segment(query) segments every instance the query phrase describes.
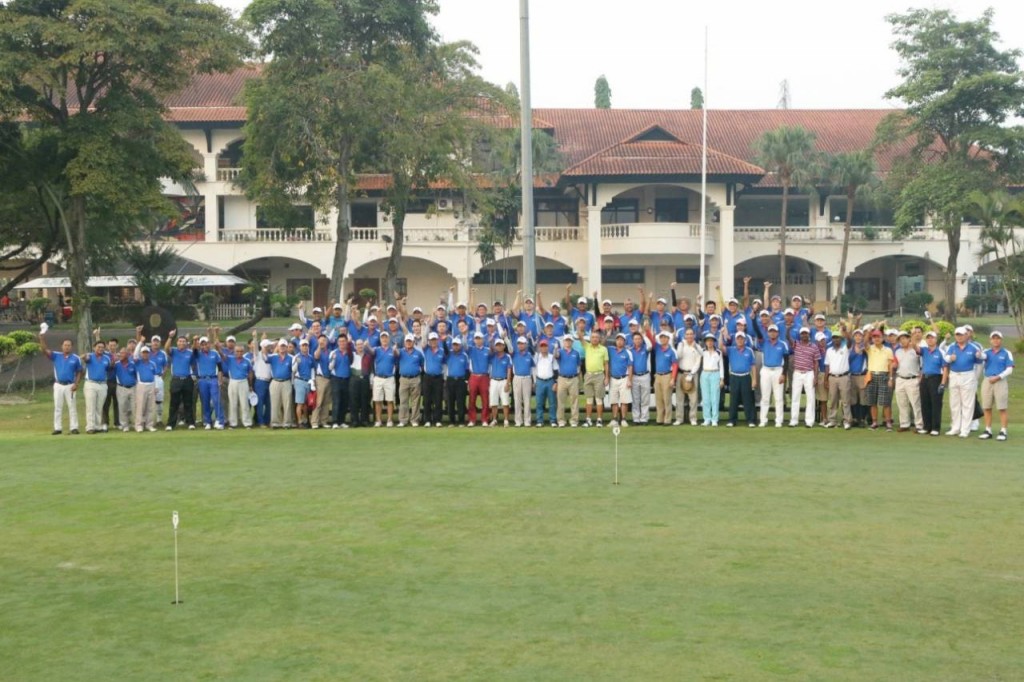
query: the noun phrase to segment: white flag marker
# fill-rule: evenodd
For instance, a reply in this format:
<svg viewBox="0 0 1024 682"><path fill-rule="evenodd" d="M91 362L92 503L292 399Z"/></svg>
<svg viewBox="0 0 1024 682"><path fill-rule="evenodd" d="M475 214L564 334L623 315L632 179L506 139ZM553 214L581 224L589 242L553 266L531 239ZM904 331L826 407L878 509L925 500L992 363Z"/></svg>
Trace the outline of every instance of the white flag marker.
<svg viewBox="0 0 1024 682"><path fill-rule="evenodd" d="M615 439L614 456L614 476L613 485L619 485L618 464L618 441L621 430L619 426L615 426L612 430L613 435Z"/></svg>
<svg viewBox="0 0 1024 682"><path fill-rule="evenodd" d="M175 598L172 604L177 605L181 603L179 589L178 551L178 546L177 535L179 523L179 515L177 511L172 511L172 523L174 535L174 569L175 591Z"/></svg>

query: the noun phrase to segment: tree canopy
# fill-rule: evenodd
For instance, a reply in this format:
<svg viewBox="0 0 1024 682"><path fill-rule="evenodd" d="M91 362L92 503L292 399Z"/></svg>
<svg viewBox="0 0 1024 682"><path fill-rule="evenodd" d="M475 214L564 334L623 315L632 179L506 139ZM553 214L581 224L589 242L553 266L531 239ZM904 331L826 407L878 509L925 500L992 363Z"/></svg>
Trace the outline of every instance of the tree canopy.
<svg viewBox="0 0 1024 682"><path fill-rule="evenodd" d="M594 88L595 94L595 107L599 109L611 109L611 89L607 78L602 74L596 79Z"/></svg>

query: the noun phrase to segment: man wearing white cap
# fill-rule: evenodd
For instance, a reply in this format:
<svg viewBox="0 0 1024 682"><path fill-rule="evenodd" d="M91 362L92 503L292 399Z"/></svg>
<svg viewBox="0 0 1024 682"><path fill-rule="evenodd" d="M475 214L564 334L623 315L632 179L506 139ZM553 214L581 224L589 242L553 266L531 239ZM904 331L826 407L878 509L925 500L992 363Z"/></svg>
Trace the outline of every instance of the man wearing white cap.
<svg viewBox="0 0 1024 682"><path fill-rule="evenodd" d="M404 338L404 345L399 354L398 368L399 376L399 387L398 392L399 414L398 427L409 425L415 427L419 425L422 376L425 360L423 354L415 345L416 340L414 334L407 334Z"/></svg>
<svg viewBox="0 0 1024 682"><path fill-rule="evenodd" d="M374 426L378 428L382 426L383 409L386 402L387 428L393 427L393 421L395 394L395 376L398 365L398 351L390 345L390 332L382 331L380 335L380 346L371 350L373 360L372 399L374 403L375 419Z"/></svg>
<svg viewBox="0 0 1024 682"><path fill-rule="evenodd" d="M770 403L774 400L775 418L775 427L781 428L784 420L785 362L790 352L789 345L780 337L778 325L773 322L767 326L767 338L762 345L762 366L760 370L761 395L759 424L762 428L767 425Z"/></svg>
<svg viewBox="0 0 1024 682"><path fill-rule="evenodd" d="M633 424L646 425L649 420L651 393L651 358L650 354L652 343L640 330L640 326L638 320L629 320L628 326L631 337L630 351L633 357L633 368L631 389Z"/></svg>
<svg viewBox="0 0 1024 682"><path fill-rule="evenodd" d="M305 317L305 302L301 300L297 307L299 319L303 326L307 329L311 327L314 321L323 323L323 309L319 307L314 307L312 310L312 320Z"/></svg>
<svg viewBox="0 0 1024 682"><path fill-rule="evenodd" d="M492 351L485 342L485 334L478 328L474 333L472 345L466 351L469 363L468 402L468 426L473 427L477 420L477 398L479 397L482 409L481 426L489 426L490 406L490 363Z"/></svg>
<svg viewBox="0 0 1024 682"><path fill-rule="evenodd" d="M291 428L293 416L292 403L292 393L293 359L289 352L289 345L286 339L280 339L274 348L274 352L270 354L270 347L260 349L263 361L270 366L272 379L270 389L270 425L272 429Z"/></svg>
<svg viewBox="0 0 1024 682"><path fill-rule="evenodd" d="M516 346L511 358L513 374L512 383L512 388L514 404L514 422L517 427L529 427L531 422L531 399L533 387L532 376L535 364L534 355L530 352L528 339L524 336L519 336L516 340Z"/></svg>
<svg viewBox="0 0 1024 682"><path fill-rule="evenodd" d="M313 384L314 358L310 351L309 340L304 338L299 343L298 353L293 357L293 385L296 423L298 428L309 428L308 418L307 398L314 389L315 384Z"/></svg>
<svg viewBox="0 0 1024 682"><path fill-rule="evenodd" d="M955 343L947 347L944 359L948 366L948 391L950 395L951 427L947 435L965 438L969 437L973 418L977 387L976 365L983 363L986 356L968 339L968 332L963 326L955 328Z"/></svg>
<svg viewBox="0 0 1024 682"><path fill-rule="evenodd" d="M654 387L656 411L656 424L664 426L672 425L672 410L671 401L673 382L673 374L677 368L676 352L671 346L671 332L662 329L657 336L657 342L651 351L654 358Z"/></svg>
<svg viewBox="0 0 1024 682"><path fill-rule="evenodd" d="M818 344L811 341L809 328L805 326L799 329L799 339L792 349L792 365L793 369L790 426L797 427L799 416L801 395L806 392L805 424L808 428L813 427L815 415L815 389L821 354Z"/></svg>
<svg viewBox="0 0 1024 682"><path fill-rule="evenodd" d="M748 427L756 427L755 414L754 391L757 381L755 356L750 347L746 345L747 335L742 331L737 331L734 338L734 343L727 348L729 360L728 366L730 387L729 426L736 426L738 422L738 408L741 401L744 408L745 420Z"/></svg>
<svg viewBox="0 0 1024 682"><path fill-rule="evenodd" d="M633 358L630 350L626 349L626 335L620 332L615 337L615 346L608 351L609 355L608 365L610 374L609 397L612 414L610 425L628 427L627 406L631 399L631 387L633 367Z"/></svg>
<svg viewBox="0 0 1024 682"><path fill-rule="evenodd" d="M233 354L224 358L223 362L228 379L228 417L230 428L237 428L240 420L245 429L250 429L252 425L252 411L248 400L253 379L253 364L245 355L245 348L240 344L235 344Z"/></svg>
<svg viewBox="0 0 1024 682"><path fill-rule="evenodd" d="M133 365L136 376L134 407L135 407L135 432L142 432L144 427L149 432L156 431L155 424L159 414L155 399L155 381L158 371L156 364L151 359L151 347L141 344L140 357L134 360Z"/></svg>
<svg viewBox="0 0 1024 682"><path fill-rule="evenodd" d="M427 345L422 351L424 360L422 386L424 421L425 426L429 427L433 424L438 428L442 427L443 399L445 391L445 370L447 350L441 341L440 335L436 332L429 332L427 336Z"/></svg>
<svg viewBox="0 0 1024 682"><path fill-rule="evenodd" d="M852 387L850 375L850 347L843 344L844 336L836 333L831 339L832 343L825 353L824 363L825 367L824 376L825 387L828 398L828 408L827 419L824 423L825 428L832 428L837 426L838 410L841 402L843 414L843 429L851 429L853 419L852 408ZM845 323L841 326L845 332Z"/></svg>
<svg viewBox="0 0 1024 682"><path fill-rule="evenodd" d="M678 426L686 422L686 408L688 403L690 424L696 426L698 417L698 396L699 380L697 374L700 366L703 350L696 340L696 334L694 328L686 328L683 333L683 338L677 345L675 350L677 362L677 370L675 382L675 416L674 425Z"/></svg>
<svg viewBox="0 0 1024 682"><path fill-rule="evenodd" d="M899 431L904 432L910 429L912 419L918 434L928 434L924 427L920 396L921 366L920 348L911 344L910 333L902 330L897 333L900 346L895 352L896 368L895 397L899 411Z"/></svg>
<svg viewBox="0 0 1024 682"><path fill-rule="evenodd" d="M557 395L558 427L566 427L565 414L566 407L570 409L570 425L574 428L578 426L579 399L579 373L581 362L581 355L574 347L573 338L566 334L562 339L562 346L556 350L556 359L558 368Z"/></svg>
<svg viewBox="0 0 1024 682"><path fill-rule="evenodd" d="M464 340L459 336L454 336L451 340L450 349L446 356L445 361L447 376L445 382L445 398L449 420L449 427L466 427L466 415L468 388L467 381L469 374L469 358L464 348Z"/></svg>
<svg viewBox="0 0 1024 682"><path fill-rule="evenodd" d="M512 318L525 324L526 330L530 337L535 338L539 335L543 322L537 313L534 300L528 296L520 303L522 292L518 290L510 312Z"/></svg>
<svg viewBox="0 0 1024 682"><path fill-rule="evenodd" d="M499 337L493 341L493 353L490 357L489 366L490 381L488 385L491 414L490 426L497 426L498 413L499 407L501 407L504 419L504 427L509 427L509 409L511 392L512 366L511 357L506 353L505 340Z"/></svg>
<svg viewBox="0 0 1024 682"><path fill-rule="evenodd" d="M1001 428L995 440L1002 441L1007 440L1009 391L1007 382L1014 369L1014 361L1011 353L1002 346L1003 334L996 330L990 333L990 348L983 353L985 357L983 367L984 375L981 391L981 405L984 412L985 430L978 438L986 440L992 438L992 412L994 408L999 411Z"/></svg>
<svg viewBox="0 0 1024 682"><path fill-rule="evenodd" d="M557 301L553 301L550 306L550 312L544 313L543 318L545 323L552 322L552 333L554 337L560 338L566 334L566 322L562 313L561 304ZM543 309L541 290L537 290L538 308Z"/></svg>
<svg viewBox="0 0 1024 682"><path fill-rule="evenodd" d="M939 436L942 430L941 421L943 408L942 395L944 393L947 376L942 350L938 346L938 334L933 328L927 332L924 337L925 344L921 349L922 374L921 391L922 412L924 428L933 436Z"/></svg>
<svg viewBox="0 0 1024 682"><path fill-rule="evenodd" d="M327 428L330 418L334 401L330 367L330 355L332 351L329 337L325 335L313 336L311 349L314 361L313 372L313 384L316 396L315 407L311 409L309 417L312 428Z"/></svg>
<svg viewBox="0 0 1024 682"><path fill-rule="evenodd" d="M588 303L588 299L584 296L580 296L576 302L576 307L571 309L571 321L575 327L576 320L581 319L585 320L585 329L588 334L593 328L596 322L594 314L587 309ZM567 303L571 290L571 284L566 285Z"/></svg>

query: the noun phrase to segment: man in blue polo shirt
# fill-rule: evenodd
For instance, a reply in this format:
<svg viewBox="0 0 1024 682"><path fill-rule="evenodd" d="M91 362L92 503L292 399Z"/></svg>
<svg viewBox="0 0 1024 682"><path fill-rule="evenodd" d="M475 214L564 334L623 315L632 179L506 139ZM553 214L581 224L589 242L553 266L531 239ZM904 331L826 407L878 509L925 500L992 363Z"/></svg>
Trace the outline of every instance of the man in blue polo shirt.
<svg viewBox="0 0 1024 682"><path fill-rule="evenodd" d="M251 429L253 411L249 404L248 400L254 378L253 363L245 354L245 347L241 344L235 344L232 353L223 358L223 366L228 379L228 416L230 428L234 429L238 427L240 416L242 425L247 429Z"/></svg>
<svg viewBox="0 0 1024 682"><path fill-rule="evenodd" d="M620 332L616 335L614 348L609 351L609 370L610 374L609 389L609 397L612 415L610 426L614 427L620 425L624 427L628 426L627 415L627 406L632 398L633 357L631 352L626 346L626 335Z"/></svg>
<svg viewBox="0 0 1024 682"><path fill-rule="evenodd" d="M122 432L128 432L133 422L135 411L135 396L137 381L135 365L133 358L127 347L120 349L116 362L113 365L113 374L115 382L116 401L117 409L116 414L119 420L115 427L120 428Z"/></svg>
<svg viewBox="0 0 1024 682"><path fill-rule="evenodd" d="M398 368L399 378L398 398L399 410L398 427L409 425L415 427L419 426L422 373L424 368L425 360L423 353L415 346L416 338L412 333L404 336L404 345L399 354Z"/></svg>
<svg viewBox="0 0 1024 682"><path fill-rule="evenodd" d="M978 437L986 440L992 438L992 408L999 410L1001 428L995 440L1002 441L1007 440L1008 418L1008 378L1013 373L1014 361L1011 353L1002 346L1002 333L996 330L990 333L990 348L984 352L984 374L981 391L981 404L984 416L984 432Z"/></svg>
<svg viewBox="0 0 1024 682"><path fill-rule="evenodd" d="M293 368L293 386L296 424L298 428L311 428L306 418L308 417L307 400L309 394L313 389L312 384L315 360L310 350L310 341L304 337L299 343L298 353L292 358Z"/></svg>
<svg viewBox="0 0 1024 682"><path fill-rule="evenodd" d="M179 337L174 341L178 330L170 330L164 349L168 356L171 369L170 402L170 407L166 430L171 432L180 419L187 425L189 430L195 430L195 408L194 404L195 386L192 375L196 346L190 347L185 337Z"/></svg>
<svg viewBox="0 0 1024 682"><path fill-rule="evenodd" d="M284 339L280 339L277 344L274 352L270 353L269 348L261 348L262 358L269 366L271 370L270 403L270 425L272 429L291 428L293 419L292 400L293 357L289 352L289 343Z"/></svg>
<svg viewBox="0 0 1024 682"><path fill-rule="evenodd" d="M638 323L632 321L628 324L632 334L632 342L630 349L633 359L631 387L633 425L646 425L649 420L651 389L651 366L649 342L639 330Z"/></svg>
<svg viewBox="0 0 1024 682"><path fill-rule="evenodd" d="M345 418L349 405L350 384L352 369L352 354L347 335L342 335L337 338L337 347L331 350L328 356L328 375L330 379L333 402L331 407L332 423L332 429L348 428Z"/></svg>
<svg viewBox="0 0 1024 682"><path fill-rule="evenodd" d="M489 367L489 401L491 409L491 417L490 426L497 427L498 410L501 406L504 419L504 427L509 428L509 407L511 391L512 365L511 358L505 351L505 341L501 338L496 338L494 342L494 351L490 358Z"/></svg>
<svg viewBox="0 0 1024 682"><path fill-rule="evenodd" d="M394 404L396 390L395 383L395 377L398 367L398 352L391 344L390 334L386 330L380 333L380 346L369 351L373 359L372 397L375 413L375 428L382 427L382 417L386 403L387 425L388 429L393 426Z"/></svg>
<svg viewBox="0 0 1024 682"><path fill-rule="evenodd" d="M970 341L967 330L963 326L955 328L955 343L947 348L944 359L948 366L948 391L950 395L951 428L946 435L964 438L969 437L977 389L975 366L985 361L985 354Z"/></svg>
<svg viewBox="0 0 1024 682"><path fill-rule="evenodd" d="M102 428L102 407L107 394L107 372L112 363L112 358L106 353L106 344L99 339L94 346L93 352L82 355L81 360L85 368L85 376L86 434L93 434L99 432Z"/></svg>
<svg viewBox="0 0 1024 682"><path fill-rule="evenodd" d="M490 395L489 388L490 377L489 370L492 352L486 343L484 334L479 328L474 332L472 345L466 351L469 360L468 411L468 427L475 426L477 419L477 397L479 396L482 406L481 426L487 426L490 411L489 406Z"/></svg>
<svg viewBox="0 0 1024 682"><path fill-rule="evenodd" d="M156 431L155 422L160 418L160 412L156 400L156 383L160 371L156 362L150 359L153 354L151 348L143 344L138 358L134 359L134 366L136 383L134 404L135 408L135 431L141 433L144 428L151 433Z"/></svg>
<svg viewBox="0 0 1024 682"><path fill-rule="evenodd" d="M573 338L567 335L562 338L562 347L557 349L555 354L558 369L557 396L558 427L566 427L565 414L566 407L570 409L570 425L574 428L578 426L579 404L579 375L581 363L581 355L574 347Z"/></svg>
<svg viewBox="0 0 1024 682"><path fill-rule="evenodd" d="M39 333L39 341L43 353L54 365L54 426L53 435L61 435L63 411L66 404L69 415L69 430L72 435L79 435L77 408L75 401L75 396L83 370L81 358L73 353L73 346L71 340L64 340L60 352L50 351L45 342L46 328Z"/></svg>
<svg viewBox="0 0 1024 682"><path fill-rule="evenodd" d="M784 416L785 373L784 369L786 358L789 354L789 346L780 336L778 324L770 323L767 328L767 338L762 344L762 367L760 371L761 396L759 425L763 427L767 425L769 406L773 401L775 413L775 428L782 428Z"/></svg>
<svg viewBox="0 0 1024 682"><path fill-rule="evenodd" d="M204 336L199 338L199 347L195 357L195 364L199 380L198 384L203 426L205 430L209 430L215 426L219 429L223 429L223 424L217 417L222 410L220 403L219 374L220 370L221 354L211 348L208 337Z"/></svg>
<svg viewBox="0 0 1024 682"><path fill-rule="evenodd" d="M447 372L445 386L445 401L447 405L449 428L466 426L466 407L468 388L467 382L469 375L469 358L463 347L465 342L459 335L451 338L450 349L445 359Z"/></svg>
<svg viewBox="0 0 1024 682"><path fill-rule="evenodd" d="M424 360L422 384L424 424L427 428L434 425L438 428L442 427L443 402L445 383L445 364L447 352L438 332L430 332L427 337L427 345L422 352Z"/></svg>
<svg viewBox="0 0 1024 682"><path fill-rule="evenodd" d="M514 422L517 427L529 427L531 422L530 410L533 387L533 371L535 364L534 357L529 347L528 339L524 336L518 336L516 340L516 346L511 358L513 374L512 387L514 406Z"/></svg>
<svg viewBox="0 0 1024 682"><path fill-rule="evenodd" d="M757 380L754 370L755 366L755 360L754 353L746 343L747 337L746 332L738 331L733 338L733 345L728 346L730 385L729 421L727 425L731 427L737 425L739 402L743 403L745 418L748 427L756 427L754 404L754 390Z"/></svg>
<svg viewBox="0 0 1024 682"><path fill-rule="evenodd" d="M923 422L923 426L931 436L939 436L941 432L941 421L943 408L942 401L942 395L945 390L945 364L942 351L939 347L937 332L930 329L924 336L925 345L920 349L922 378L920 387Z"/></svg>

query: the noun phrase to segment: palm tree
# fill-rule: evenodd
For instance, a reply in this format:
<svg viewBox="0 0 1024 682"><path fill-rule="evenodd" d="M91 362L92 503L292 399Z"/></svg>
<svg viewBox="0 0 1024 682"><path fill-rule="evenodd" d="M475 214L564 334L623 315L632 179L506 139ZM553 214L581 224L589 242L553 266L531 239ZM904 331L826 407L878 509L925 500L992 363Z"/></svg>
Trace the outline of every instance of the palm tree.
<svg viewBox="0 0 1024 682"><path fill-rule="evenodd" d="M986 193L977 190L970 193L971 216L982 224L981 239L982 243L981 256L992 256L997 259L1002 282L1003 292L1018 329L1019 335L1024 336L1024 255L1014 228L1024 225L1024 201L1001 190Z"/></svg>
<svg viewBox="0 0 1024 682"><path fill-rule="evenodd" d="M764 133L753 143L759 164L769 172L774 174L783 188L780 231L780 294L785 300L786 292L786 238L788 199L790 188L804 186L814 173L811 168L816 134L801 127L782 126Z"/></svg>
<svg viewBox="0 0 1024 682"><path fill-rule="evenodd" d="M841 153L828 158L828 174L831 184L845 193L847 202L841 258L836 299L836 312L842 314L842 299L845 288L845 281L854 205L857 196L861 189L872 183L875 178L875 165L872 153L867 149L858 151Z"/></svg>

